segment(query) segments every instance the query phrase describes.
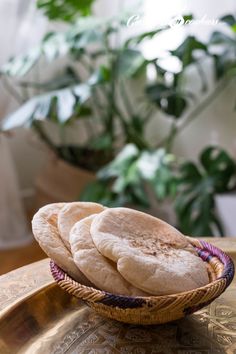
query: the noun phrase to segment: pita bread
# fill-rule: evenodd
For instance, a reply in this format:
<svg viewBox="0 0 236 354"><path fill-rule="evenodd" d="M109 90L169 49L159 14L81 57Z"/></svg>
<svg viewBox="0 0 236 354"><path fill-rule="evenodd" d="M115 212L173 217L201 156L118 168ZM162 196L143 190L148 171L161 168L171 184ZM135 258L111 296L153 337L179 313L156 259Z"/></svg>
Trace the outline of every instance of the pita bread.
<svg viewBox="0 0 236 354"><path fill-rule="evenodd" d="M92 240L90 232L90 227L95 215L88 216L75 224L71 230L70 235L70 241L74 262L87 278L100 289L111 293L134 296L148 296L148 294L134 287L126 281L116 269L116 264L108 259L98 252Z"/></svg>
<svg viewBox="0 0 236 354"><path fill-rule="evenodd" d="M36 239L41 247L48 256L55 261L56 264L60 267L74 279L78 281L83 284L91 286L92 285L88 280L81 272L77 267L74 262L71 254L65 246L63 242L60 237L57 226L57 218L58 214L65 204L63 203L53 203L40 208L33 218L32 223L32 228L35 239Z"/></svg>
<svg viewBox="0 0 236 354"><path fill-rule="evenodd" d="M91 236L97 248L104 256L117 263L117 268L123 277L134 286L154 295L171 294L189 290L205 285L209 282L206 265L196 254L194 248L189 242L187 238L174 228L163 221L141 212L126 208L115 208L113 209L108 209L97 215L94 219L91 226Z"/></svg>
<svg viewBox="0 0 236 354"><path fill-rule="evenodd" d="M69 239L70 231L74 224L84 218L90 215L94 214L99 213L105 209L102 205L96 203L88 202L73 202L71 203L66 203L62 209L60 211L58 215L58 228L62 239L68 250L70 250L70 246Z"/></svg>

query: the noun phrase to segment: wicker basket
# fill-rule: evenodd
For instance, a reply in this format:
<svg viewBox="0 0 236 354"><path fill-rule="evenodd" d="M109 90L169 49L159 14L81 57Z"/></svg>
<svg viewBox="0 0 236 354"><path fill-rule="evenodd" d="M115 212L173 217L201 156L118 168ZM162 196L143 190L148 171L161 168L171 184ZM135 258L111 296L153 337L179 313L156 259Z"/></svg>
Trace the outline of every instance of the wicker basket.
<svg viewBox="0 0 236 354"><path fill-rule="evenodd" d="M52 261L50 265L52 274L54 278L62 288L78 298L84 300L87 305L102 315L122 322L136 324L159 324L168 322L179 319L200 309L209 304L221 294L224 292L231 282L234 276L234 264L230 257L216 247L204 241L189 238L190 242L193 244L201 258L208 263L208 267L210 279L210 283L205 286L189 291L176 294L168 295L144 297L133 297L117 295L85 286L75 281L69 276Z"/></svg>

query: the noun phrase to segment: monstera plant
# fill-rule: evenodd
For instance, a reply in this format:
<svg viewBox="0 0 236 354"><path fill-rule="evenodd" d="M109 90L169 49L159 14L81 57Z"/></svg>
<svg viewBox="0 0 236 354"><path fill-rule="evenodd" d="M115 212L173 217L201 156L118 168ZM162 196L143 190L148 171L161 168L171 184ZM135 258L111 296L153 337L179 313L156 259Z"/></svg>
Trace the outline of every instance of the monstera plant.
<svg viewBox="0 0 236 354"><path fill-rule="evenodd" d="M125 147L117 158L98 173L98 181L91 184L87 187L83 195L84 198L102 200L105 196L105 203L113 205L123 205L127 203L135 204L147 209L150 205L145 188L146 183L151 185L153 193L159 202L167 198L172 197L177 219L177 225L182 232L191 235L224 235L223 227L216 210L215 196L224 193L234 191L236 187L235 180L235 163L228 153L219 147L213 146L204 148L197 163L180 159L173 156L173 145L178 136L211 102L215 100L225 87L234 77L236 73L236 62L235 58L236 38L235 32L236 20L232 15L223 16L221 20L228 27L229 35L218 31L213 32L208 42L202 43L192 36L187 37L179 47L168 53L182 62L182 69L176 73L171 73L158 65L158 60L154 61L157 72L157 81L146 87L146 94L168 118L172 120L169 133L156 143L156 147L143 152L135 152L134 156L125 155L130 150ZM190 66L194 66L200 75L202 86L202 92L204 96L208 90L208 82L202 69L202 62L209 57L212 59L215 75L215 88L196 104L191 103L194 99L195 93L190 92L183 88L183 80L185 73ZM161 152L164 153L166 163L161 163L153 158ZM140 170L140 157L145 163ZM170 73L173 77L170 85L170 81ZM199 57L194 56L197 50ZM148 171L152 171L151 178Z"/></svg>
<svg viewBox="0 0 236 354"><path fill-rule="evenodd" d="M180 168L178 179L178 194L175 203L175 207L181 231L186 234L190 234L195 236L200 235L224 235L224 230L216 212L215 199L215 195L236 190L236 165L234 160L222 149L210 146L204 149L199 158L198 163L188 161L183 163Z"/></svg>
<svg viewBox="0 0 236 354"><path fill-rule="evenodd" d="M67 29L61 32L51 32L46 34L41 43L27 53L10 59L1 69L2 79L8 89L10 88L22 105L19 109L4 120L2 130L8 130L20 126L31 126L40 137L59 157L76 166L82 167L90 171L95 171L113 158L116 148L126 143L132 143L141 149L148 148L149 144L145 131L147 122L155 109L154 105L150 102L143 91L143 97L137 99L136 104L131 103L133 98L129 90L130 81L135 81L144 73L149 61L145 59L139 47L142 41L152 38L165 28L159 28L130 37L118 45L113 44L114 40L125 27L129 16L126 12L114 18L103 19L91 16L91 8L92 2L60 2L64 6L60 6L58 1L38 1L39 8L43 9L51 20L67 20ZM60 64L59 73L42 82L29 80L29 75L40 69L40 64L52 66L63 58L68 59L63 69ZM74 144L67 143L66 131L68 126L77 127L83 130L83 142L78 141ZM52 123L60 132L60 142L56 144L47 132L47 122ZM33 92L33 98L26 95ZM143 83L145 89L145 79Z"/></svg>
<svg viewBox="0 0 236 354"><path fill-rule="evenodd" d="M9 130L20 126L31 127L55 154L60 159L74 166L97 174L97 180L85 188L81 198L88 200L98 200L110 205L125 205L130 204L147 208L150 203L146 189L150 187L158 201L178 196L179 203L177 208L178 226L185 232L196 235L198 223L192 223L195 206L186 207L188 198L209 211L215 209L211 197L202 198L200 185L205 187L207 170L197 167L199 188L194 189L193 198L188 197L189 190L182 185L187 182L186 167L181 167L181 159L174 156L173 145L181 132L215 99L235 73L236 20L232 15L224 16L221 20L228 28L229 35L222 32L214 32L209 40L203 42L193 35L187 36L175 50L166 51L166 58L178 60L179 71L167 70L159 56L149 59L144 56L142 46L147 41L153 41L160 33L173 30L168 26L159 27L131 35L127 31L127 21L135 10L125 11L112 18L96 18L93 13L94 0L85 1L63 0L37 0L37 6L52 21L63 21L65 30L53 31L46 34L40 43L26 53L10 59L1 69L1 79L6 88L20 102L20 108L3 121L2 130ZM157 120L156 126L161 123L158 112L163 113L170 126L167 136L158 136L152 143L147 134L147 127L152 120ZM190 88L186 88L185 81L189 69L194 67L201 82L201 93L200 97ZM214 90L208 93L209 86L203 68L204 61L210 57L214 64L216 82ZM211 224L216 218L214 213L208 214L202 222L202 234L209 234ZM146 77L146 72L149 68L156 73L156 79L150 83ZM68 130L78 132L76 141L71 142ZM52 126L57 131L59 138L55 139L50 130ZM183 18L190 21L193 16L189 15ZM218 189L214 186L212 196ZM195 167L189 167L189 174ZM140 93L135 93L137 85ZM44 73L46 68L50 75ZM216 50L219 45L221 50Z"/></svg>
<svg viewBox="0 0 236 354"><path fill-rule="evenodd" d="M147 197L147 185L150 186L158 199L162 200L169 196L174 196L176 191L176 178L173 172L175 161L174 155L168 153L162 148L154 150L140 150L133 144L127 144L122 150L111 162L98 172L96 181L88 185L81 196L83 200L98 201L110 206L135 205L144 208L150 208L150 201Z"/></svg>

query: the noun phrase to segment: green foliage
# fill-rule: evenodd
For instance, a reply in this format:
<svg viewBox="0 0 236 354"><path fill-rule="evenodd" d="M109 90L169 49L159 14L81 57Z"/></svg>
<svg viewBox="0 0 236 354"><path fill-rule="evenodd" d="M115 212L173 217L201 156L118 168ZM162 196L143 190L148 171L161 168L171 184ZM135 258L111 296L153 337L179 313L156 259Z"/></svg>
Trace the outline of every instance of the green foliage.
<svg viewBox="0 0 236 354"><path fill-rule="evenodd" d="M126 80L134 80L146 71L147 65L153 65L157 73L157 81L144 88L145 99L151 108L154 104L169 117L176 119L181 119L190 106L190 99L194 95L184 91L182 83L185 70L189 65L196 65L202 80L203 91L207 89L206 80L201 69L198 57L194 54L200 51L203 58L210 55L207 43L202 43L193 36L188 36L175 50L169 51L169 55L178 58L182 66L182 71L173 75L172 83L167 82L167 71L159 66L159 57L150 61L145 59L138 46L144 41L150 40L169 27L161 27L132 36L115 48L111 44L111 38L126 26L127 13L116 18L104 19L92 17L80 17L63 32L49 32L43 39L40 45L24 55L13 58L1 69L2 75L21 78L30 72L40 60L45 60L49 63L66 56L79 65L87 72L81 77L72 67L66 73L53 78L44 83L30 83L24 80L19 82L20 88L32 88L47 92L66 88L70 89L75 85L82 82L89 93L91 115L98 114L104 127L103 132L109 135L105 142L109 140L115 143L114 126L118 124L123 132L125 143L134 143L140 148L147 149L149 145L145 138L146 119L135 109L130 109L129 99L130 92L123 92L121 85L126 86ZM73 117L79 117L79 112L87 110L87 100L76 100L69 92L65 91L67 99L63 101L63 97L56 95L52 92L48 92L48 99L43 94L35 97L34 103L38 102L38 112L47 112L44 118L41 113L41 119L50 119L52 106L54 114L60 113L58 119L54 117L54 121L67 122ZM213 54L217 78L223 77L229 68L235 66L235 60L232 64L231 51L235 49L235 39L220 32L214 32L210 40L209 48L217 43L223 44L227 47L222 55ZM39 1L41 7L48 11L52 11L60 17L62 9L58 1ZM74 14L82 13L86 2L76 3L72 1L62 1L63 7L67 7L69 12L74 5ZM235 18L230 15L221 19L229 26L234 26ZM126 114L117 103L115 98L119 92L123 93L121 106L125 106ZM19 118L19 122L37 119L30 108L28 118ZM32 100L27 107L33 108ZM192 15L188 15L185 19L192 19ZM17 121L15 111L13 121ZM68 108L61 108L68 103ZM13 124L5 125L13 128ZM88 8L92 4L87 2ZM97 99L102 95L104 99ZM38 101L42 98L42 104ZM167 136L166 141L171 140ZM12 119L8 118L12 124ZM102 145L106 146L103 141Z"/></svg>
<svg viewBox="0 0 236 354"><path fill-rule="evenodd" d="M205 91L207 87L205 77L202 71L199 61L199 51L201 54L201 58L205 58L208 54L207 45L199 41L193 36L187 36L183 42L174 50L169 50L169 58L178 58L180 64L183 69L177 73L172 73L173 79L170 84L168 77L167 78L168 71L162 68L158 63L158 58L150 63L155 67L157 74L157 82L153 83L146 88L146 92L149 99L157 105L159 109L165 113L166 115L176 119L182 118L184 114L189 107L190 100L194 95L184 91L182 83L185 70L191 65L195 65L202 81L202 90ZM191 15L187 15L186 19L192 19Z"/></svg>
<svg viewBox="0 0 236 354"><path fill-rule="evenodd" d="M87 110L85 104L88 100L91 94L90 88L84 84L81 84L70 87L50 92L50 94L46 94L34 97L29 100L18 109L3 120L1 127L3 131L14 129L21 126L29 127L34 120L43 120L47 119L59 124L64 125L74 118L79 118L91 112Z"/></svg>
<svg viewBox="0 0 236 354"><path fill-rule="evenodd" d="M29 73L40 60L45 60L50 63L57 59L70 55L74 57L76 53L77 60L81 55L85 55L85 48L87 51L89 45L96 43L102 45L103 50L105 48L104 39L105 41L106 31L110 26L110 22L107 20L101 20L91 17L78 19L75 24L69 26L67 30L63 32L50 32L46 34L39 45L29 51L28 53L11 58L5 65L3 65L0 72L3 74L14 77L21 77ZM101 52L102 56L107 53ZM94 55L92 53L88 55Z"/></svg>
<svg viewBox="0 0 236 354"><path fill-rule="evenodd" d="M89 15L91 12L91 6L94 2L94 0L62 0L64 1L56 0L37 0L37 7L42 10L47 17L51 20L58 20L68 22L72 22L77 19L78 15L79 14L83 16Z"/></svg>
<svg viewBox="0 0 236 354"><path fill-rule="evenodd" d="M126 47L130 47L136 46L147 40L151 40L152 39L157 35L163 31L170 28L168 26L164 26L164 27L157 28L153 30L145 32L145 31L140 34L130 37L132 38L127 39L124 45Z"/></svg>
<svg viewBox="0 0 236 354"><path fill-rule="evenodd" d="M153 189L154 193L159 201L162 201L167 198L171 198L175 197L177 184L175 166L176 162L176 158L174 155L166 153L166 151L162 148L152 151L145 151L139 156L138 166L142 179L150 184Z"/></svg>
<svg viewBox="0 0 236 354"><path fill-rule="evenodd" d="M89 80L89 84L92 86L106 83L110 81L111 77L111 72L110 68L106 67L105 65L101 65L93 74L90 78Z"/></svg>
<svg viewBox="0 0 236 354"><path fill-rule="evenodd" d="M156 103L159 108L166 114L175 118L181 118L188 105L186 97L183 93L178 90L174 88L167 87L167 86L161 83L158 83L148 86L146 90L147 94L154 103Z"/></svg>
<svg viewBox="0 0 236 354"><path fill-rule="evenodd" d="M72 86L78 83L79 79L75 70L70 66L69 66L65 68L64 72L58 74L56 77L48 79L43 82L39 82L29 81L23 80L19 82L19 86L24 89L30 89L32 88L36 90L43 91L47 91L47 92L65 88Z"/></svg>
<svg viewBox="0 0 236 354"><path fill-rule="evenodd" d="M175 195L176 189L176 179L173 170L174 157L166 153L164 149L160 149L152 151L148 150L140 151L134 144L127 144L122 150L114 159L114 160L99 171L97 175L98 180L87 186L81 197L84 200L95 200L110 206L120 206L130 204L143 208L148 208L149 202L146 195L145 186L151 185L152 189L158 200L162 201L167 197Z"/></svg>
<svg viewBox="0 0 236 354"><path fill-rule="evenodd" d="M219 79L226 75L235 75L236 63L235 59L236 41L236 33L235 29L236 23L236 18L232 15L227 15L219 19L226 24L229 30L227 34L224 32L214 31L211 35L208 46L209 46L209 52L212 52L214 60L215 66L215 75L217 79ZM220 54L214 52L217 47L220 49Z"/></svg>
<svg viewBox="0 0 236 354"><path fill-rule="evenodd" d="M196 50L206 52L207 50L207 46L203 43L198 40L193 36L188 36L179 47L171 52L172 54L180 59L183 64L183 68L195 62L196 58L195 60L194 54Z"/></svg>
<svg viewBox="0 0 236 354"><path fill-rule="evenodd" d="M10 58L8 62L1 68L1 73L4 74L15 77L21 77L28 73L36 63L38 60L40 56L40 48L37 47L32 49L26 54L15 57Z"/></svg>
<svg viewBox="0 0 236 354"><path fill-rule="evenodd" d="M200 156L198 165L192 162L187 162L183 163L180 169L180 175L178 179L178 196L175 203L177 217L180 229L185 234L196 236L199 235L209 236L217 233L223 236L223 229L221 224L218 219L215 209L215 202L214 197L216 193L224 193L236 187L235 179L236 165L232 158L223 150L218 147L208 147L203 150Z"/></svg>
<svg viewBox="0 0 236 354"><path fill-rule="evenodd" d="M225 23L229 25L231 28L234 27L235 23L236 25L236 17L231 14L227 15L226 15L220 18L220 21Z"/></svg>
<svg viewBox="0 0 236 354"><path fill-rule="evenodd" d="M125 110L117 105L116 98L116 93L123 92L122 87L124 80L136 79L143 71L148 64L139 49L129 48L126 42L118 48L113 48L110 37L126 25L125 18L120 17L108 19L101 19L92 17L80 18L63 32L49 32L34 51L18 57L11 59L1 70L2 76L19 79L18 84L21 89L31 89L38 90L39 94L25 102L21 108L5 119L2 126L3 130L13 129L21 125L31 125L34 129L37 125L31 124L36 120L50 120L56 123L64 125L89 114L99 120L102 127L102 134L92 135L93 131L87 128L87 146L91 149L112 149L116 143L116 135L113 128L118 125L123 132L125 142L135 143L140 149L149 146L144 137L145 131L145 118L134 109L130 109L129 98L130 93L123 93ZM68 57L82 69L82 73L71 65L61 74L41 83L30 82L22 78L26 75L42 60L49 64L63 57ZM69 162L72 158L67 158L67 154L62 155ZM141 41L146 37L144 32L143 37L138 40Z"/></svg>
<svg viewBox="0 0 236 354"><path fill-rule="evenodd" d="M83 192L80 196L78 196L81 201L88 201L93 202L95 201L109 207L117 207L125 205L128 201L129 196L124 196L120 194L118 195L110 190L107 185L104 181L97 180L97 181L88 184L85 188Z"/></svg>
<svg viewBox="0 0 236 354"><path fill-rule="evenodd" d="M59 158L63 159L67 161L71 164L75 166L79 166L84 169L95 173L99 169L109 162L113 158L113 154L111 150L102 146L98 146L95 148L92 146L85 147L78 144L76 145L68 144L64 144L54 148L55 153L59 156Z"/></svg>
<svg viewBox="0 0 236 354"><path fill-rule="evenodd" d="M138 73L144 68L147 62L140 51L128 48L125 48L119 52L117 58L117 68L118 74L119 76L123 76L129 78L134 77Z"/></svg>
<svg viewBox="0 0 236 354"><path fill-rule="evenodd" d="M202 85L202 93L208 89L207 79L202 67L204 60L209 57L213 59L216 80L227 78L236 74L235 52L236 48L236 18L230 14L220 18L229 31L214 31L209 41L200 41L192 35L187 36L176 49L167 51L169 58L178 61L180 68L178 72L173 72L161 66L161 58L157 57L149 60L142 54L141 45L146 41L151 41L162 32L169 29L169 26L158 27L124 38L122 31L126 30L127 20L135 11L121 13L114 18L95 18L92 13L93 0L37 0L37 6L51 21L65 21L67 25L64 31L54 31L47 33L40 43L26 53L10 59L0 70L1 79L22 102L22 106L3 121L1 130L9 130L21 126L29 126L36 131L42 140L61 158L76 166L97 172L98 180L88 186L81 197L85 200L99 201L107 205L114 206L131 204L144 208L148 208L149 202L145 186L150 185L159 201L178 195L176 202L176 211L180 227L183 232L193 235L209 235L214 233L216 229L222 234L222 229L215 212L214 197L215 193L222 193L230 189L235 170L235 164L225 151L215 148L206 148L201 156L199 163L185 162L180 170L180 175L177 179L178 165L171 152L173 144L179 132L201 112L209 102L208 98L198 105L195 111L190 109L193 99L196 101L195 93L189 92L184 87L186 73L191 66L197 69ZM82 118L85 125L88 139L83 145L63 144L55 145L47 135L45 127L48 120L57 125L63 136L65 127ZM167 136L156 142L156 146L151 146L146 135L146 127L156 110L162 111L171 122ZM43 64L43 68L52 66L60 60L63 64L63 70L43 82L30 81L27 75L31 74ZM156 80L150 85L143 79L149 67L156 71ZM130 88L141 82L136 80L142 77L141 95L135 101ZM194 19L192 14L184 16L185 21ZM118 146L121 152L114 158ZM100 129L95 130L98 122Z"/></svg>

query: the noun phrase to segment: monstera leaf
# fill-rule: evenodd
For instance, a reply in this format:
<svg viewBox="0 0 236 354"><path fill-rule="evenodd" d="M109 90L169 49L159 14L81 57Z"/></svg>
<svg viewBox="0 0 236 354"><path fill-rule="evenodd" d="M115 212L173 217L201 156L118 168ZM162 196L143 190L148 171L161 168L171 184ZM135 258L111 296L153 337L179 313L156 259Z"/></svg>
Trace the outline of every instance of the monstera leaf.
<svg viewBox="0 0 236 354"><path fill-rule="evenodd" d="M220 18L220 21L225 23L229 25L231 27L235 26L236 22L236 17L231 14L230 15L226 15Z"/></svg>
<svg viewBox="0 0 236 354"><path fill-rule="evenodd" d="M107 180L111 177L116 177L128 175L128 171L132 163L136 161L138 156L139 156L139 151L137 147L136 146L132 144L127 144L121 151L111 163L106 166L98 172L98 177L103 180Z"/></svg>
<svg viewBox="0 0 236 354"><path fill-rule="evenodd" d="M173 166L176 159L175 159L174 155L166 153L165 149L161 148L153 151L144 151L140 156L138 162L139 172L143 179L149 182L153 189L156 196L159 201L161 201L168 197L174 197L176 193L176 178Z"/></svg>
<svg viewBox="0 0 236 354"><path fill-rule="evenodd" d="M117 54L117 67L118 75L126 77L134 77L144 69L147 62L140 51L135 49L125 48Z"/></svg>
<svg viewBox="0 0 236 354"><path fill-rule="evenodd" d="M143 188L142 182L137 163L140 153L136 146L132 144L128 144L123 149L115 158L114 160L99 171L97 175L98 180L92 183L85 189L80 197L84 200L95 200L98 202L102 202L106 205L111 206L121 206L127 204L134 204L143 207L147 207L149 204Z"/></svg>
<svg viewBox="0 0 236 354"><path fill-rule="evenodd" d="M108 20L91 17L88 17L79 19L76 23L68 27L67 31L49 32L47 33L39 44L24 54L10 58L6 64L1 67L0 73L3 74L14 77L21 77L25 75L38 63L41 58L46 59L46 61L50 63L56 59L70 55L79 60L79 55L84 54L85 50L87 50L88 46L95 43L101 45L103 50L105 29L101 30L102 26L110 28Z"/></svg>
<svg viewBox="0 0 236 354"><path fill-rule="evenodd" d="M146 40L149 40L153 38L157 35L161 33L163 31L169 28L168 26L164 26L150 31L144 32L143 32L132 37L125 41L125 47L134 46L136 46Z"/></svg>
<svg viewBox="0 0 236 354"><path fill-rule="evenodd" d="M217 193L222 193L226 192L231 189L235 182L233 181L235 172L235 163L232 158L228 155L226 151L216 147L207 147L202 153L200 157L200 161L208 176L211 178L214 185L214 191Z"/></svg>
<svg viewBox="0 0 236 354"><path fill-rule="evenodd" d="M178 182L179 183L178 188L179 192L175 205L179 226L183 233L195 236L210 236L216 234L223 235L223 228L216 214L214 196L217 193L222 193L231 190L231 188L235 187L235 173L236 169L235 164L231 157L223 150L217 147L207 147L202 153L199 160L199 165L192 162L187 162L182 165Z"/></svg>
<svg viewBox="0 0 236 354"><path fill-rule="evenodd" d="M48 119L61 124L65 124L76 115L82 115L82 112L88 110L83 110L85 104L90 97L91 93L90 88L85 84L80 84L71 87L50 92L46 94L37 96L29 100L13 113L6 117L1 124L1 130L10 130L22 126L30 126L34 120L44 120Z"/></svg>
<svg viewBox="0 0 236 354"><path fill-rule="evenodd" d="M214 66L216 79L219 79L226 75L229 77L231 76L235 76L236 60L235 62L236 39L236 18L232 15L227 15L219 19L229 27L227 32L218 31L214 31L211 35L208 45L209 51L211 53L214 60Z"/></svg>
<svg viewBox="0 0 236 354"><path fill-rule="evenodd" d="M171 168L173 161L173 156L166 153L164 149L160 149L152 151L148 150L141 151L133 144L127 144L115 158L115 159L99 171L97 175L98 180L88 186L82 195L83 201L87 198L101 202L106 198L110 197L110 203L107 198L105 205L114 205L119 206L131 203L132 204L142 208L147 208L149 205L149 200L144 186L147 182L151 186L158 200L162 200L168 196L173 195L174 190L173 188L176 184L174 180L175 178Z"/></svg>
<svg viewBox="0 0 236 354"><path fill-rule="evenodd" d="M40 57L41 53L41 51L40 47L36 47L29 50L29 52L24 55L20 55L15 57L10 58L7 63L2 66L0 72L1 74L5 74L11 76L21 77L28 73L32 68L38 61Z"/></svg>
<svg viewBox="0 0 236 354"><path fill-rule="evenodd" d="M203 43L198 40L193 36L188 36L180 46L171 52L174 56L176 56L181 60L183 67L185 67L195 62L195 58L194 55L196 50L200 51L207 52L207 46Z"/></svg>
<svg viewBox="0 0 236 354"><path fill-rule="evenodd" d="M235 45L236 43L234 39L228 35L225 34L225 33L217 31L214 31L211 35L209 43L211 46L211 44L218 45L218 44L222 45L226 45L230 44L231 45Z"/></svg>
<svg viewBox="0 0 236 354"><path fill-rule="evenodd" d="M85 16L91 14L91 7L94 1L95 0L41 0L37 0L37 7L42 10L47 17L51 20L56 20L68 22L72 22L80 15Z"/></svg>
<svg viewBox="0 0 236 354"><path fill-rule="evenodd" d="M184 112L188 105L188 102L185 95L183 93L172 87L169 87L164 84L160 83L156 83L158 84L154 84L147 87L146 92L150 99L152 101L165 113L172 116L176 118L180 118Z"/></svg>

